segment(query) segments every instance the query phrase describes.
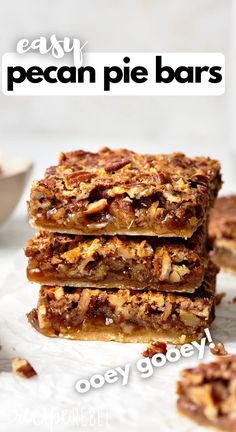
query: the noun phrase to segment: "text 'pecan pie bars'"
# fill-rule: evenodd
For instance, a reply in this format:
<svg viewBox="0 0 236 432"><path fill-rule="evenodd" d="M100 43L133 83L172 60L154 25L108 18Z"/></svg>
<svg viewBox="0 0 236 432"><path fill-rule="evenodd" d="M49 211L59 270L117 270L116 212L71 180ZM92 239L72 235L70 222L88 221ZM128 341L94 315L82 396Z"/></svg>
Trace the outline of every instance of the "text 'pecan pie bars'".
<svg viewBox="0 0 236 432"><path fill-rule="evenodd" d="M40 290L38 308L28 315L30 321L42 334L79 339L129 341L148 342L156 338L175 343L199 339L214 317L216 267L209 261L207 247L208 216L221 184L220 167L217 161L201 157L189 158L180 153L165 155L140 155L127 150L112 150L105 148L96 153L78 151L61 154L58 165L47 169L43 180L33 183L28 207L30 220L33 226L42 230L27 244L26 254L29 258L27 273L29 280L43 284Z"/></svg>

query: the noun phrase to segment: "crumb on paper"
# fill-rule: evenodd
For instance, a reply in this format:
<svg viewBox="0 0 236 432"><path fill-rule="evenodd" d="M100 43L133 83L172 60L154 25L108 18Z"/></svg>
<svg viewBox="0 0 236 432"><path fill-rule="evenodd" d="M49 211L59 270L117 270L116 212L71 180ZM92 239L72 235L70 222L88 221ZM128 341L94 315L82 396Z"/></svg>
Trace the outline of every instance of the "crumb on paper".
<svg viewBox="0 0 236 432"><path fill-rule="evenodd" d="M216 305L220 305L223 299L226 295L226 292L223 292L216 294L216 300L215 298L216 304Z"/></svg>
<svg viewBox="0 0 236 432"><path fill-rule="evenodd" d="M231 302L232 303L236 303L236 297L234 297Z"/></svg>
<svg viewBox="0 0 236 432"><path fill-rule="evenodd" d="M157 341L149 344L148 345L145 351L142 352L142 356L145 357L150 357L150 358L156 354L160 353L165 354L166 354L167 350L167 346L166 343L162 343L162 342Z"/></svg>
<svg viewBox="0 0 236 432"><path fill-rule="evenodd" d="M31 365L27 360L18 357L11 359L12 370L15 374L24 378L28 378L26 379L32 378L32 377L37 375L36 371L35 371Z"/></svg>
<svg viewBox="0 0 236 432"><path fill-rule="evenodd" d="M216 344L215 343L215 347L210 349L210 350L213 355L220 356L228 355L228 351L225 348L224 344L220 342Z"/></svg>

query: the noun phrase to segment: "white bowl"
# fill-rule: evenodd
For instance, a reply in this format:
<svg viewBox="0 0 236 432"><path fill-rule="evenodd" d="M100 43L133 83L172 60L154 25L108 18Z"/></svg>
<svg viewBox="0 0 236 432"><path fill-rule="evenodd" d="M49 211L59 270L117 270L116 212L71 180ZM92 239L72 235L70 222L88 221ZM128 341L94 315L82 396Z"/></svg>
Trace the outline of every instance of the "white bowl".
<svg viewBox="0 0 236 432"><path fill-rule="evenodd" d="M27 181L33 166L33 163L30 161L21 159L3 151L0 151L0 169L1 167L0 176L0 224L4 222L10 215L16 206L24 190Z"/></svg>

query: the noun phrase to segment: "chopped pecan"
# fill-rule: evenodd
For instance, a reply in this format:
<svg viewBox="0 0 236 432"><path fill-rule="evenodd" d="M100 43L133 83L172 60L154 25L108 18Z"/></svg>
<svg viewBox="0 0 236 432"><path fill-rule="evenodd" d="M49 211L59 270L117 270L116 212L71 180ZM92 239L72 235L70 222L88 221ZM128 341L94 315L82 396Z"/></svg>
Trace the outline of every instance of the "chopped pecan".
<svg viewBox="0 0 236 432"><path fill-rule="evenodd" d="M220 356L228 355L228 353L223 343L220 342L216 344L215 345L212 349L211 347L210 350L213 355Z"/></svg>
<svg viewBox="0 0 236 432"><path fill-rule="evenodd" d="M180 310L179 313L180 318L183 323L187 326L193 327L197 326L200 322L200 319L194 314L190 312L184 310Z"/></svg>
<svg viewBox="0 0 236 432"><path fill-rule="evenodd" d="M142 352L142 356L145 357L152 357L156 354L161 353L165 355L167 351L167 347L166 343L161 342L157 341L150 343L147 347L145 351Z"/></svg>
<svg viewBox="0 0 236 432"><path fill-rule="evenodd" d="M169 191L165 191L164 190L163 195L169 202L174 203L180 203L182 200L181 195L168 192Z"/></svg>
<svg viewBox="0 0 236 432"><path fill-rule="evenodd" d="M108 204L106 199L103 198L99 200L91 203L88 205L87 210L84 211L84 214L87 215L91 215L93 214L102 212L106 207L107 205Z"/></svg>
<svg viewBox="0 0 236 432"><path fill-rule="evenodd" d="M81 245L80 245L76 247L67 251L62 254L62 258L66 260L67 262L72 263L73 263L77 262L80 258L82 254L82 249Z"/></svg>
<svg viewBox="0 0 236 432"><path fill-rule="evenodd" d="M128 165L131 161L131 159L129 158L119 158L121 159L113 160L109 163L106 164L105 169L107 173L114 171L116 171L122 168L126 165Z"/></svg>
<svg viewBox="0 0 236 432"><path fill-rule="evenodd" d="M57 301L58 300L59 300L64 297L64 291L63 287L59 287L54 291L54 295Z"/></svg>
<svg viewBox="0 0 236 432"><path fill-rule="evenodd" d="M73 162L77 162L80 159L85 158L93 153L89 152L87 152L83 150L74 150L76 151L66 152L61 152L59 156L59 163L65 163L69 161L71 164L72 160Z"/></svg>
<svg viewBox="0 0 236 432"><path fill-rule="evenodd" d="M176 271L172 271L170 274L169 280L174 283L177 283L181 281L181 278L178 272Z"/></svg>
<svg viewBox="0 0 236 432"><path fill-rule="evenodd" d="M160 210L158 207L159 207L159 201L154 201L156 202L153 202L148 210L148 216L154 219L155 219L158 214L159 214Z"/></svg>
<svg viewBox="0 0 236 432"><path fill-rule="evenodd" d="M208 182L208 177L202 173L201 172L199 173L194 174L191 178L191 182L193 183L200 184L204 186L207 186Z"/></svg>
<svg viewBox="0 0 236 432"><path fill-rule="evenodd" d="M165 247L161 247L156 249L154 260L154 268L155 272L159 277L161 281L168 280L171 270L171 264L172 264L170 256L168 253L167 249Z"/></svg>
<svg viewBox="0 0 236 432"><path fill-rule="evenodd" d="M119 221L127 226L128 225L135 219L134 211L131 203L121 199L114 199L109 208L110 213L111 215L116 217Z"/></svg>
<svg viewBox="0 0 236 432"><path fill-rule="evenodd" d="M17 357L11 360L12 369L15 374L24 378L28 378L26 379L32 378L32 377L37 375L37 373L33 368L30 363L27 360Z"/></svg>
<svg viewBox="0 0 236 432"><path fill-rule="evenodd" d="M186 274L189 274L190 272L189 268L188 268L184 265L180 266L176 265L173 265L172 268L173 269L170 274L169 278L171 282L176 283L180 282Z"/></svg>
<svg viewBox="0 0 236 432"><path fill-rule="evenodd" d="M79 183L84 182L88 182L93 178L96 176L93 173L81 171L82 172L75 172L66 176L65 179L67 186L71 186L74 187L78 186Z"/></svg>
<svg viewBox="0 0 236 432"><path fill-rule="evenodd" d="M44 305L40 305L38 309L38 318L39 326L40 328L44 328L46 324L46 311L47 313L46 306Z"/></svg>
<svg viewBox="0 0 236 432"><path fill-rule="evenodd" d="M165 306L164 311L161 317L161 321L164 322L168 320L168 318L171 314L173 306L170 302L167 302Z"/></svg>
<svg viewBox="0 0 236 432"><path fill-rule="evenodd" d="M52 219L56 221L59 221L64 218L66 212L64 208L60 207L62 208L56 209L52 209L47 211L46 215L47 219Z"/></svg>

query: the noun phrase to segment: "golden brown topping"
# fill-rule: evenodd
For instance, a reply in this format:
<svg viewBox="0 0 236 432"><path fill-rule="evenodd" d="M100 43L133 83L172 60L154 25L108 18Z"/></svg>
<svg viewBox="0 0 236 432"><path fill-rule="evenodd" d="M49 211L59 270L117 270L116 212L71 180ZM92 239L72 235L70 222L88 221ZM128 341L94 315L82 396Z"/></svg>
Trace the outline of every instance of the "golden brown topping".
<svg viewBox="0 0 236 432"><path fill-rule="evenodd" d="M38 307L39 327L44 328L46 324L49 312L54 313L57 309L62 316L70 311L74 314L74 320L81 319L80 314L88 313L89 316L99 316L105 314L106 317L122 321L133 321L133 319L143 321L149 321L155 317L164 325L168 322L171 324L172 314L181 321L183 328L197 326L204 322L209 315L214 303L215 276L214 269L211 270L207 272L206 279L202 285L196 292L196 294L171 294L166 292L150 291L144 291L136 292L132 290L124 289L112 289L107 290L97 289L64 287L63 296L59 286L53 287L42 286L40 296L41 300ZM202 311L205 310L204 316Z"/></svg>
<svg viewBox="0 0 236 432"><path fill-rule="evenodd" d="M39 295L38 309L31 312L27 317L33 326L45 335L81 339L96 338L96 334L102 335L102 340L109 340L114 337L118 341L143 341L148 342L158 337L165 342L183 343L187 341L198 340L203 336L204 329L214 320L214 297L216 272L214 267L210 266L206 274L205 279L200 288L193 294L183 294L146 290L139 291L124 289L110 289L78 288L70 286L65 286L62 291L59 286L42 286ZM186 324L182 318L181 312L188 312L191 316L184 315L188 318ZM195 327L192 317L195 316Z"/></svg>
<svg viewBox="0 0 236 432"><path fill-rule="evenodd" d="M146 289L153 285L153 289L185 291L193 292L201 284L207 263L207 256L205 248L205 233L201 229L188 241L172 239L163 239L152 237L122 236L84 236L48 233L44 231L36 235L34 239L29 241L26 248L26 254L29 258L28 273L30 280L38 281L37 278L48 278L52 280L38 280L43 283L57 284L57 280L67 284L72 279L79 285L80 280L84 278L88 287L90 283L95 283L105 288L109 286L102 286L102 282L108 282L107 277L110 281L109 284L113 287L121 288L120 284L129 288ZM118 286L112 286L114 279Z"/></svg>
<svg viewBox="0 0 236 432"><path fill-rule="evenodd" d="M17 375L27 379L32 378L32 377L37 375L36 371L33 368L27 360L17 357L15 358L13 358L11 362L13 372Z"/></svg>
<svg viewBox="0 0 236 432"><path fill-rule="evenodd" d="M219 163L206 157L189 158L179 152L167 155L141 155L125 149L111 150L107 148L95 153L78 151L61 154L59 165L48 169L43 180L33 183L29 205L29 211L32 222L36 225L57 230L58 226L63 227L63 231L85 233L89 228L92 234L100 233L102 228L108 234L134 232L141 232L144 236L145 231L152 235L190 237L197 228L206 219L208 211L216 196L221 183Z"/></svg>

